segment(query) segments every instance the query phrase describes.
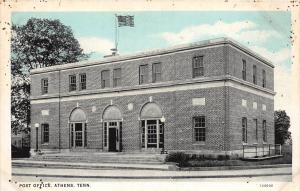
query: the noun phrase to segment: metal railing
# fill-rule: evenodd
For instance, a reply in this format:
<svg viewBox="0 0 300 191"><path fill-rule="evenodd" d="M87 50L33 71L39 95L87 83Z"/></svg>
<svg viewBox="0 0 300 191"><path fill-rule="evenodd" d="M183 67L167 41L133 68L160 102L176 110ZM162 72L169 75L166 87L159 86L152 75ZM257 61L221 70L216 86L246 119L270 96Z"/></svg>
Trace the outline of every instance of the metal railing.
<svg viewBox="0 0 300 191"><path fill-rule="evenodd" d="M268 156L281 155L282 151L281 149L282 149L280 144L264 144L262 145L243 145L243 158L245 158L248 156L246 155L251 155L251 157L263 157Z"/></svg>

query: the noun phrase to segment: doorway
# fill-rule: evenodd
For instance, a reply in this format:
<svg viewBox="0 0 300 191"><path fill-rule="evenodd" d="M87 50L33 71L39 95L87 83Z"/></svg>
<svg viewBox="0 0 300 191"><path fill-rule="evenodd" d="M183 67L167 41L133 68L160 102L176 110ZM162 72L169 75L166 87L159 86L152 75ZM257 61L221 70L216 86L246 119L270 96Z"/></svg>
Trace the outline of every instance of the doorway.
<svg viewBox="0 0 300 191"><path fill-rule="evenodd" d="M109 128L109 150L110 152L114 152L118 151L116 149L116 143L117 139L116 141L117 132L116 128Z"/></svg>
<svg viewBox="0 0 300 191"><path fill-rule="evenodd" d="M103 138L104 143L104 147L105 147L107 151L112 152L118 152L122 151L122 122L120 121L111 121L109 122L104 122L104 140Z"/></svg>

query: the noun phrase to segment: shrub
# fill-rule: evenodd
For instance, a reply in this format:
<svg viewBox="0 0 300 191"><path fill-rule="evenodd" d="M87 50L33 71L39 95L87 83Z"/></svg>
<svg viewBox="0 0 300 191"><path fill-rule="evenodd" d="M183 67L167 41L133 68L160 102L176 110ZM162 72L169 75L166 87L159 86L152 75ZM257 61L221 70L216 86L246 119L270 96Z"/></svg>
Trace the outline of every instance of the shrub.
<svg viewBox="0 0 300 191"><path fill-rule="evenodd" d="M178 163L178 164L180 167L185 166L187 165L190 158L189 155L186 154L182 152L176 152L168 154L166 158L166 162L173 162Z"/></svg>

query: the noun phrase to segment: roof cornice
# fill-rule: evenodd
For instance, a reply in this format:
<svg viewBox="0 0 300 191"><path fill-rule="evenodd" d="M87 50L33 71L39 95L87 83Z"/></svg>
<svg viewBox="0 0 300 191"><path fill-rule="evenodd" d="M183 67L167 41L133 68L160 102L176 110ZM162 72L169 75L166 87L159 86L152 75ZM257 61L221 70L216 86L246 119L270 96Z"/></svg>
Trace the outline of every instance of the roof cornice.
<svg viewBox="0 0 300 191"><path fill-rule="evenodd" d="M212 46L225 44L229 44L234 47L235 47L244 52L257 59L263 63L273 68L275 67L270 61L266 59L234 40L229 38L218 38L214 39L185 44L169 47L170 48L159 49L127 55L110 57L95 61L84 61L72 63L58 65L42 68L33 69L29 72L32 74L44 73L68 69L77 68L96 65L121 62L137 59L167 54L171 54L177 52L196 49L201 48Z"/></svg>

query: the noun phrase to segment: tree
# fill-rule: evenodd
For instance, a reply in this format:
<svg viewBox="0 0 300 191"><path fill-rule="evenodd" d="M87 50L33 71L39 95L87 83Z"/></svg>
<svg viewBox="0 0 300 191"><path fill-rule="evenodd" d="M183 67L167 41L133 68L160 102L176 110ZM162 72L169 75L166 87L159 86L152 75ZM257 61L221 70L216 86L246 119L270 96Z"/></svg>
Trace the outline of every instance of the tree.
<svg viewBox="0 0 300 191"><path fill-rule="evenodd" d="M288 130L290 127L290 118L286 113L284 110L277 110L279 111L275 111L274 115L275 125L275 143L278 144L284 144L286 141L291 139L291 134Z"/></svg>
<svg viewBox="0 0 300 191"><path fill-rule="evenodd" d="M80 61L87 59L89 55L84 54L80 46L79 42L75 39L71 28L62 24L59 20L55 20L30 18L25 25L18 26L14 25L12 26L11 61L11 72L12 76L11 91L11 123L12 131L16 133L21 130L28 129L30 122L30 103L29 99L30 91L30 83L29 74L31 69L44 67Z"/></svg>

